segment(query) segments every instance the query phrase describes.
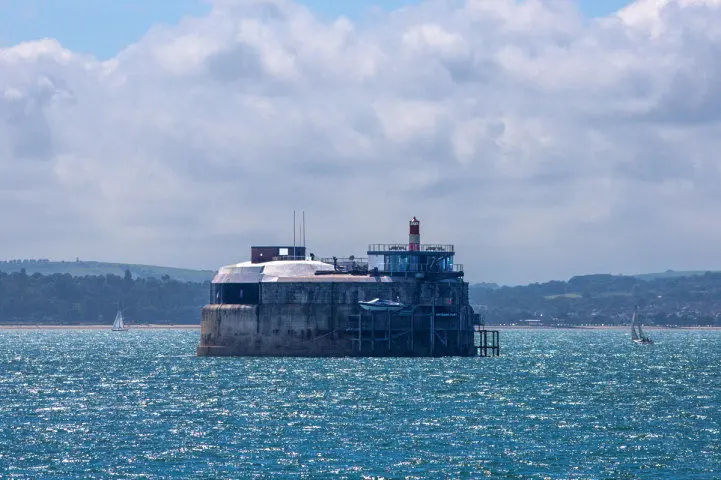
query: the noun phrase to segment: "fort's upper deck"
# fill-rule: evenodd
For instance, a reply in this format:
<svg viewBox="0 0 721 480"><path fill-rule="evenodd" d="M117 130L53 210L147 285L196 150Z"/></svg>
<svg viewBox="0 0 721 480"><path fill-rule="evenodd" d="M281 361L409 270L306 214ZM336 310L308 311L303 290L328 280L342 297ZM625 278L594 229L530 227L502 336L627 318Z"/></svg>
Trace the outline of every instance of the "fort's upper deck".
<svg viewBox="0 0 721 480"><path fill-rule="evenodd" d="M369 277L377 280L380 276L386 281L393 281L391 277L412 277L433 280L462 277L464 273L462 265L454 263L455 249L453 244L420 244L420 222L414 217L409 223L409 243L369 244L366 259L352 256L345 258L332 257L326 258L316 258L314 254L306 255L306 246L251 246L251 261L221 268L212 282L215 284L297 281L363 281L360 277Z"/></svg>

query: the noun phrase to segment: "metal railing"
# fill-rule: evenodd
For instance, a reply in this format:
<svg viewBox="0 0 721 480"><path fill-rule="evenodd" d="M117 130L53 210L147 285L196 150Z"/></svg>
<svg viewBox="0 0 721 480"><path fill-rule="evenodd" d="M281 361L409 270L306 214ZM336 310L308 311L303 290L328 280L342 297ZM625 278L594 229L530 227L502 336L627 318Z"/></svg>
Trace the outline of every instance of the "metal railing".
<svg viewBox="0 0 721 480"><path fill-rule="evenodd" d="M333 257L329 258L321 258L320 261L334 266L336 271L348 273L368 273L368 258L350 257L345 258Z"/></svg>
<svg viewBox="0 0 721 480"><path fill-rule="evenodd" d="M379 268L379 272L402 273L464 273L464 268L463 264L453 264L448 266L434 265L417 264L401 265L385 262L382 268Z"/></svg>
<svg viewBox="0 0 721 480"><path fill-rule="evenodd" d="M408 251L408 244L369 244L368 251L378 252L399 251Z"/></svg>
<svg viewBox="0 0 721 480"><path fill-rule="evenodd" d="M306 260L307 256L297 256L286 255L282 256L278 256L272 257L272 261L291 261Z"/></svg>
<svg viewBox="0 0 721 480"><path fill-rule="evenodd" d="M368 252L398 252L396 251L406 252L411 251L408 244L395 243L397 244L370 244L368 248ZM439 252L454 253L454 245L446 244L421 244L418 251L425 252Z"/></svg>
<svg viewBox="0 0 721 480"><path fill-rule="evenodd" d="M334 264L332 263L336 262L340 264L350 264L354 263L359 264L368 264L368 259L363 257L325 257L318 260L325 263Z"/></svg>
<svg viewBox="0 0 721 480"><path fill-rule="evenodd" d="M385 262L382 268L378 268L378 272L389 273L464 273L464 268L463 264L455 263L451 265L427 264L413 262L401 264L389 262ZM338 272L355 273L364 273L372 270L369 266L368 259L364 257L335 257L317 258L314 259L335 266L334 270ZM271 260L280 261L305 260L310 257L300 256L274 256Z"/></svg>

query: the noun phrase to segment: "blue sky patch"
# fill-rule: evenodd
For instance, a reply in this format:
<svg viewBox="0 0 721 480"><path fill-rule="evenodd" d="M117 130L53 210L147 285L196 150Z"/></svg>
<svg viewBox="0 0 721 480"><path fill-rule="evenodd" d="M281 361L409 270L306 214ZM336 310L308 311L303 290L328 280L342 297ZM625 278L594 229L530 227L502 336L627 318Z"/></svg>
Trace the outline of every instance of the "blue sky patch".
<svg viewBox="0 0 721 480"><path fill-rule="evenodd" d="M128 45L137 41L155 24L175 24L184 16L204 15L211 7L204 0L65 0L59 1L37 0L0 0L0 46L10 46L21 42L46 38L55 38L65 47L74 51L93 54L102 59L109 58ZM342 15L357 19L375 7L391 10L418 3L418 0L303 0L305 4L322 16L331 17ZM589 16L602 16L613 12L627 4L627 0L578 0L581 10Z"/></svg>

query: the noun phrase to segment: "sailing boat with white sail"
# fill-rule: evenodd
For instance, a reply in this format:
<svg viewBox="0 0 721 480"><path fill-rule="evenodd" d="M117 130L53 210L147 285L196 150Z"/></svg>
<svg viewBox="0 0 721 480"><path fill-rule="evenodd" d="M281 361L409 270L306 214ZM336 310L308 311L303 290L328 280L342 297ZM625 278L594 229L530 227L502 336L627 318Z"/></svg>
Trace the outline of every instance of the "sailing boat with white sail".
<svg viewBox="0 0 721 480"><path fill-rule="evenodd" d="M112 331L127 331L128 327L125 326L124 319L122 312L120 309L118 309L114 322L112 326Z"/></svg>
<svg viewBox="0 0 721 480"><path fill-rule="evenodd" d="M633 315L631 325L631 335L633 343L642 344L653 344L653 342L646 334L643 330L640 320L638 320L638 306L636 306Z"/></svg>

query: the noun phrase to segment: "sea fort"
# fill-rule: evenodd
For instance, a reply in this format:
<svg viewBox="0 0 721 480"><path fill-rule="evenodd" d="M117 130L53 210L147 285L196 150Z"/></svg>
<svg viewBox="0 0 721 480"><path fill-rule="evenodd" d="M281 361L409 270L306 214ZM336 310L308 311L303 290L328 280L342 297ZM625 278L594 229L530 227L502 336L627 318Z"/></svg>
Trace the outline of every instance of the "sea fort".
<svg viewBox="0 0 721 480"><path fill-rule="evenodd" d="M409 243L369 244L366 258L315 258L314 254L306 255L306 246L252 246L250 261L221 268L211 283L210 302L202 310L200 344L197 349L198 356L402 356L406 357L499 355L499 332L484 329L481 316L473 311L468 299L468 283L464 281L463 266L455 262L455 247L447 244L422 244L420 240L420 222L414 217L409 223Z"/></svg>

